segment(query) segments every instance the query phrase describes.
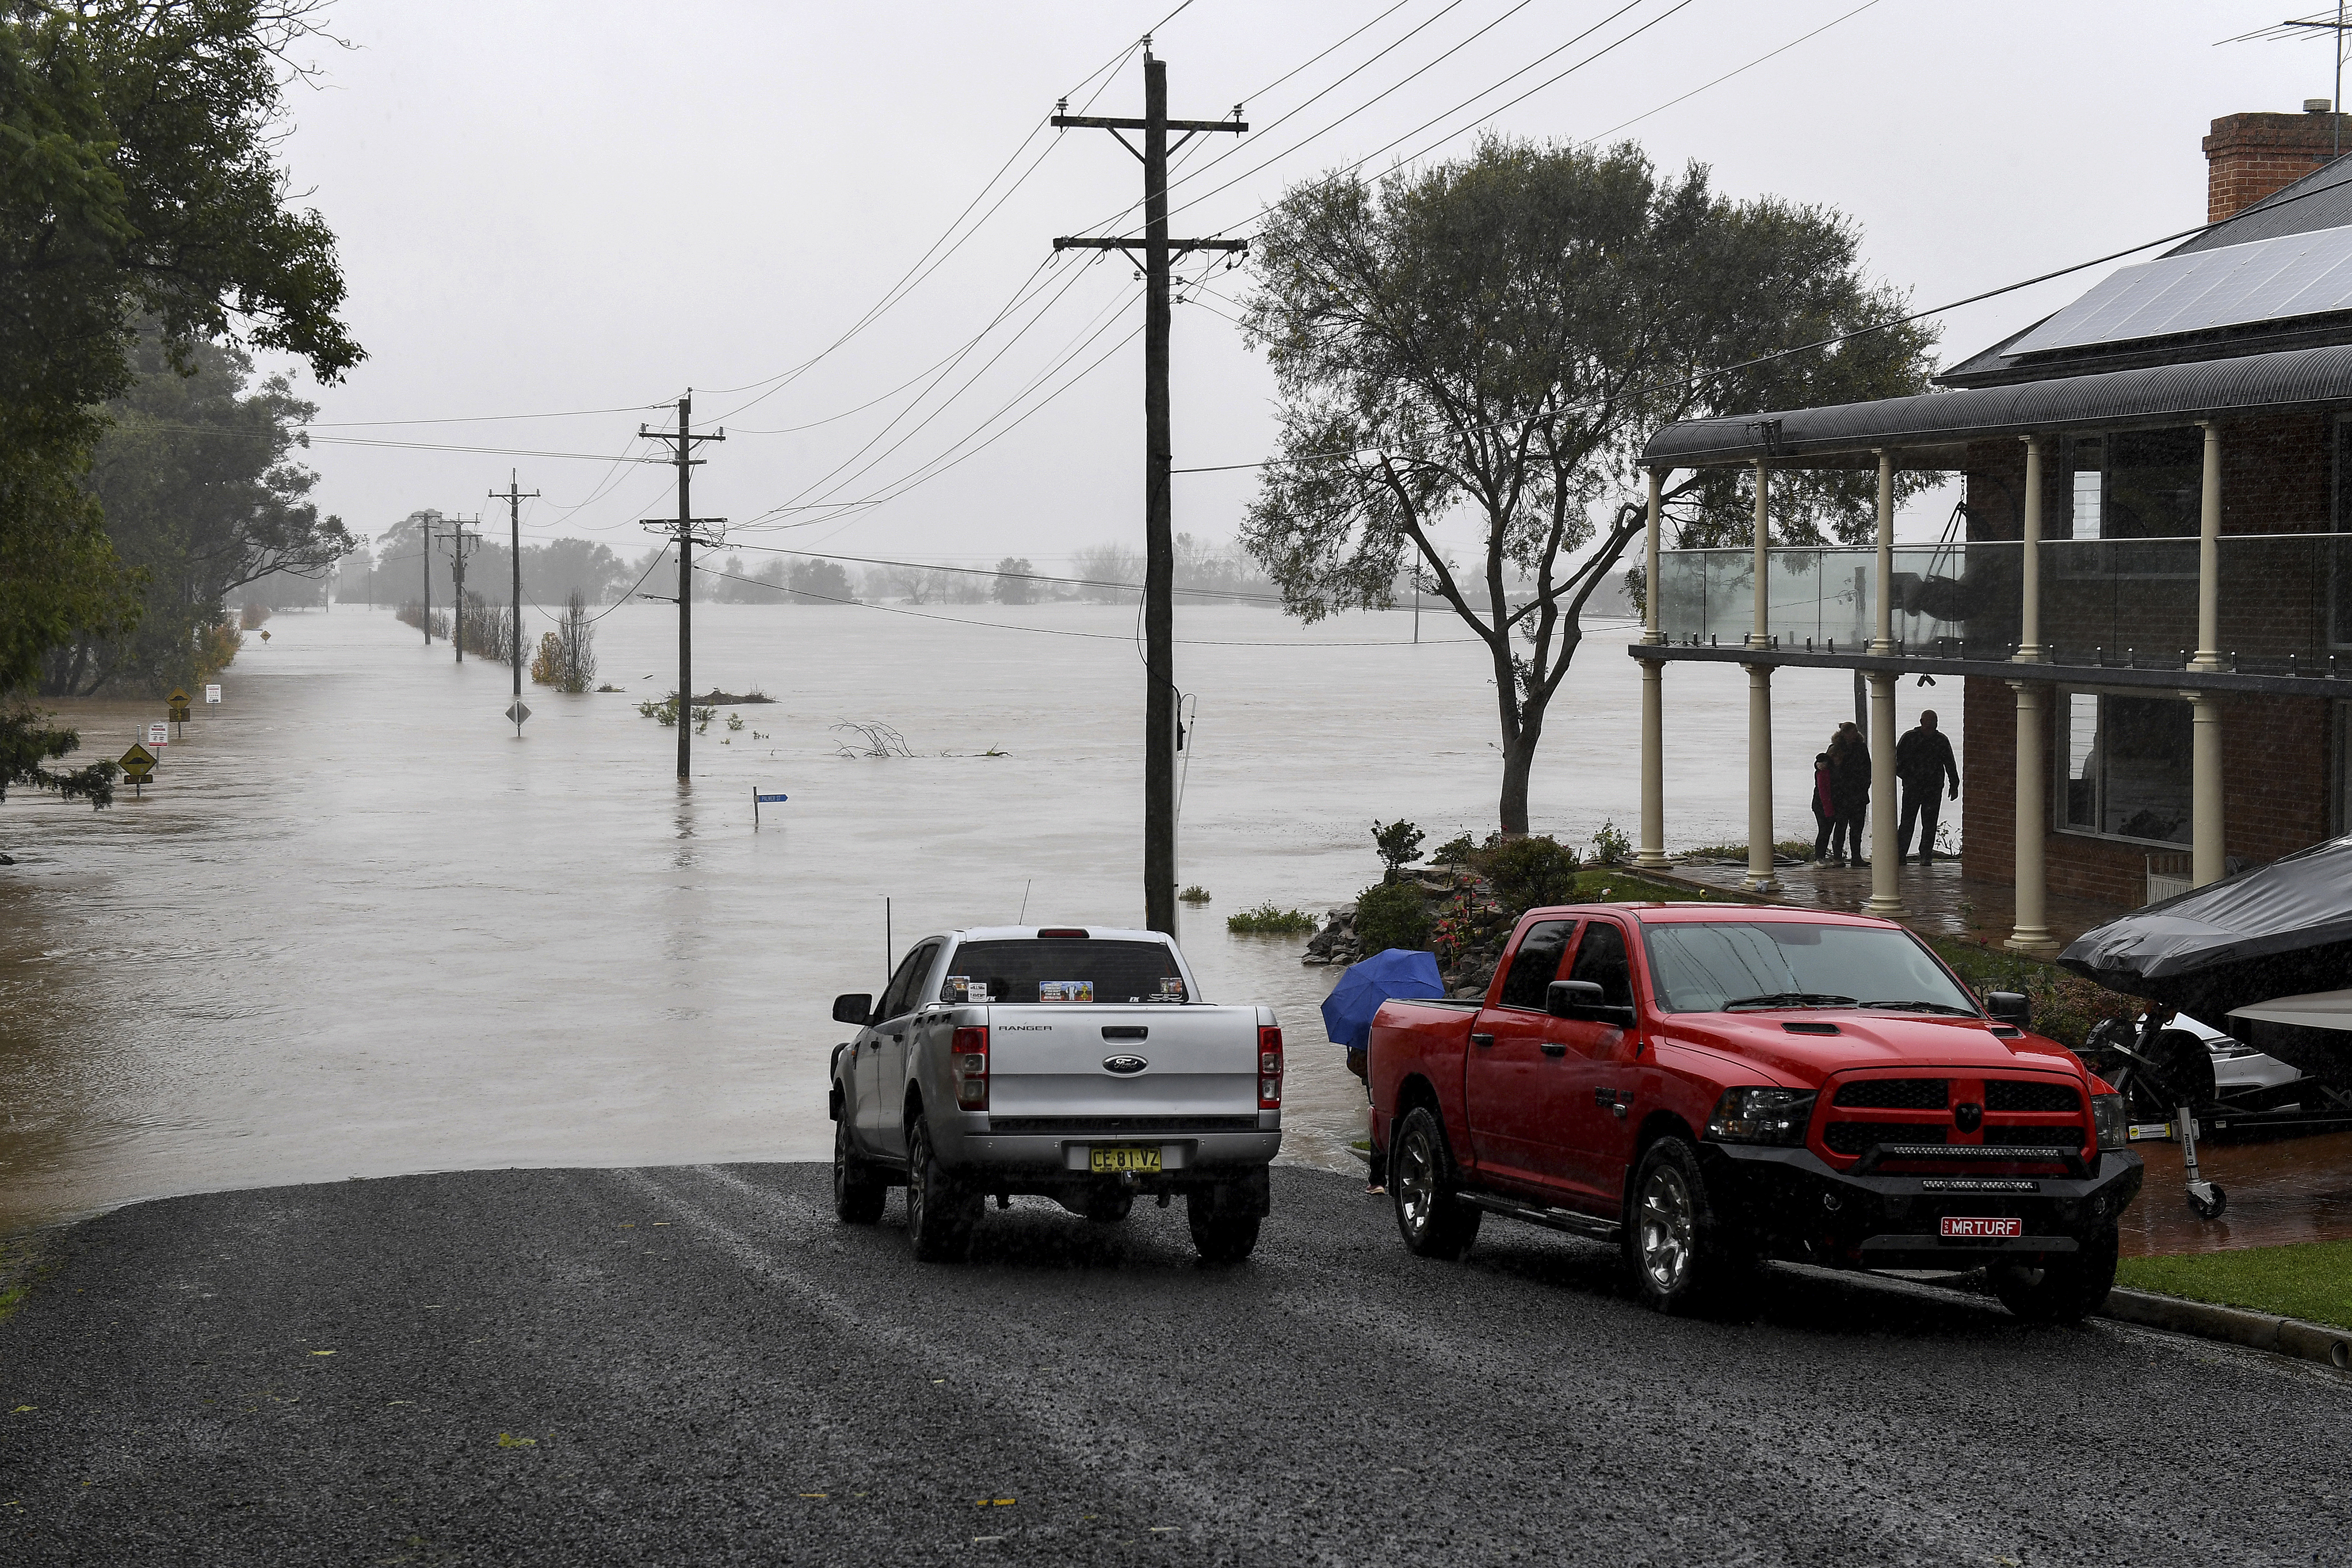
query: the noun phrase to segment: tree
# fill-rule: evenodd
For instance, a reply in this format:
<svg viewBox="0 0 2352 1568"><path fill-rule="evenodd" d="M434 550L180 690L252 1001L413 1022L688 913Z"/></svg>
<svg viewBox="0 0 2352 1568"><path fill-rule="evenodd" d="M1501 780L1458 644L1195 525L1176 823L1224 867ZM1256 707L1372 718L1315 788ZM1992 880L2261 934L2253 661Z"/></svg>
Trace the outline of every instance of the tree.
<svg viewBox="0 0 2352 1568"><path fill-rule="evenodd" d="M1004 557L995 566L996 576L993 588L993 596L998 603L1008 605L1026 605L1033 602L1036 584L1029 580L1034 574L1034 567L1027 558Z"/></svg>
<svg viewBox="0 0 2352 1568"><path fill-rule="evenodd" d="M787 597L789 603L817 605L855 603L855 590L843 565L829 560L792 558L784 579L790 591Z"/></svg>
<svg viewBox="0 0 2352 1568"><path fill-rule="evenodd" d="M1489 650L1501 735L1500 826L1507 836L1528 832L1528 784L1548 711L1580 645L1580 609L1646 524L1633 469L1642 438L1664 422L1717 413L1923 391L1934 334L1915 324L1752 365L1748 360L1900 317L1904 298L1862 277L1855 228L1832 210L1716 196L1701 164L1662 181L1636 146L1540 145L1490 137L1465 161L1392 174L1375 186L1345 174L1293 188L1253 246L1257 284L1246 318L1251 344L1266 350L1281 398L1279 447L1246 518L1242 542L1268 570L1290 613L1310 623L1346 607L1388 607L1410 562ZM1840 476L1777 494L1790 538L1816 537L1824 520L1843 535L1866 525L1870 499L1864 476ZM1675 486L1675 501L1698 524L1728 530L1727 491L1695 478ZM1474 535L1476 576L1458 572L1439 541L1447 530Z"/></svg>
<svg viewBox="0 0 2352 1568"><path fill-rule="evenodd" d="M1139 600L1146 564L1140 553L1118 543L1106 543L1080 551L1074 558L1074 574L1086 584L1077 591L1080 597L1090 602L1131 604Z"/></svg>
<svg viewBox="0 0 2352 1568"><path fill-rule="evenodd" d="M141 377L113 404L86 484L100 504L116 556L139 574L141 605L136 629L85 633L49 652L43 665L43 690L49 695L85 696L118 681L153 690L207 679L234 649L216 635L232 614L232 595L254 584L257 599L278 605L318 603L319 580L358 544L337 517L323 517L306 498L316 475L289 459L316 405L295 396L285 376L272 376L247 395L252 363L235 346L194 343L185 351L186 374L173 370L157 332L145 330L132 354Z"/></svg>
<svg viewBox="0 0 2352 1568"><path fill-rule="evenodd" d="M11 786L26 786L55 792L64 798L89 798L94 809L110 805L118 764L107 760L68 771L50 770L46 764L79 748L77 731L56 729L47 722L51 715L28 706L15 703L0 710L0 803Z"/></svg>
<svg viewBox="0 0 2352 1568"><path fill-rule="evenodd" d="M0 427L9 434L0 444L0 690L29 681L47 649L79 635L119 636L136 613L133 580L108 545L97 500L77 488L107 418L101 409L131 385L139 321L152 319L167 362L185 372L197 343L232 338L303 359L321 381L334 381L362 357L337 318L344 289L331 232L317 213L290 211L276 149L284 131L284 87L305 70L291 53L314 35L311 0L85 0L77 5L17 4L0 13Z"/></svg>
<svg viewBox="0 0 2352 1568"><path fill-rule="evenodd" d="M1384 865L1384 882L1392 882L1399 880L1403 867L1418 858L1425 836L1412 822L1401 819L1386 825L1377 821L1371 826L1377 851Z"/></svg>

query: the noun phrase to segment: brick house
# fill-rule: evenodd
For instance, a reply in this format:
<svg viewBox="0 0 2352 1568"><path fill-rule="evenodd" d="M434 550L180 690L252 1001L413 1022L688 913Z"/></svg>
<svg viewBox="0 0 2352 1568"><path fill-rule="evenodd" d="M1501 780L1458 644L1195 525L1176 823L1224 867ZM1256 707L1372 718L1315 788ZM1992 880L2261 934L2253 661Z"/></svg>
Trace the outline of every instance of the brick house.
<svg viewBox="0 0 2352 1568"><path fill-rule="evenodd" d="M2015 948L2051 951L2042 914L2050 891L2126 909L2352 828L2352 163L2336 161L2338 115L2227 116L2207 136L2210 227L2156 259L2121 268L2060 311L1945 371L1927 395L1687 422L1659 430L1644 448L1654 496L1671 469L1736 463L1755 470L1759 523L1752 551L1661 551L1654 510L1644 679L1643 858L1664 863L1659 733L1668 666L1692 660L1740 663L1750 679L1750 885L1770 885L1770 682L1780 667L1856 668L1870 681L1876 825L1872 909L1893 913L1893 685L1913 672L1962 679L1962 874L2016 887ZM1876 547L1796 549L1769 544L1770 477L1776 469L1876 467L1882 492ZM1962 476L1966 534L1930 545L1892 543L1891 479L1899 469Z"/></svg>

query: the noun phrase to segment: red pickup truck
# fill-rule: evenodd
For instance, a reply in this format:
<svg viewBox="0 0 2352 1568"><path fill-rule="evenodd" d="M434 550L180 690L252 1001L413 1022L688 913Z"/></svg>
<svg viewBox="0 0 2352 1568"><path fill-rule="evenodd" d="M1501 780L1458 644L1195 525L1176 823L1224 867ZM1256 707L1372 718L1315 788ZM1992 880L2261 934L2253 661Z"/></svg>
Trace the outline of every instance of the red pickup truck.
<svg viewBox="0 0 2352 1568"><path fill-rule="evenodd" d="M1994 992L1980 1002L1912 932L1888 921L1777 907L1654 903L1539 909L1520 918L1485 1001L1390 1001L1378 1013L1369 1040L1373 1142L1406 1247L1423 1257L1459 1258L1490 1212L1622 1245L1640 1295L1661 1311L1725 1310L1761 1258L1853 1268L1986 1269L2004 1303L2026 1319L2074 1321L2102 1302L2116 1274L2118 1217L2142 1184L2141 1161L2126 1150L2123 1100L2063 1047L2031 1033L2025 996Z"/></svg>

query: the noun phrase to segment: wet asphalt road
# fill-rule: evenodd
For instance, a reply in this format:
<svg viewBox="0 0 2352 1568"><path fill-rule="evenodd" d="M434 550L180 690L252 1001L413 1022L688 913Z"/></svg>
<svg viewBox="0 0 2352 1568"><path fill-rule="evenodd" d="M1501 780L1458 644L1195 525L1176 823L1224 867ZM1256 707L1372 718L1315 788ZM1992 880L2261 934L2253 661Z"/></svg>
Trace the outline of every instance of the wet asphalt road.
<svg viewBox="0 0 2352 1568"><path fill-rule="evenodd" d="M1975 1300L1909 1287L1776 1270L1748 1324L1665 1321L1623 1300L1610 1251L1496 1221L1462 1265L1413 1260L1359 1182L1284 1168L1258 1256L1231 1270L1197 1266L1177 1207L1098 1228L1040 1203L990 1214L970 1265L924 1268L908 1259L897 1201L873 1231L836 1226L820 1166L477 1173L226 1194L140 1205L49 1237L44 1273L0 1336L0 1558L11 1563L2341 1563L2352 1544L2352 1381L2332 1372L2116 1326L2030 1330Z"/></svg>

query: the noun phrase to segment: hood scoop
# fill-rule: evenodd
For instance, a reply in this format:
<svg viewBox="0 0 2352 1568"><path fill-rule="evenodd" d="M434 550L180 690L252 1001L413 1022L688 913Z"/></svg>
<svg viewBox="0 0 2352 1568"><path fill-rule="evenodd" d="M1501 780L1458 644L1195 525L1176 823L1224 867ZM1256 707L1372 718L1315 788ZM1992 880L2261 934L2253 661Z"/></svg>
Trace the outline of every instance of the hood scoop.
<svg viewBox="0 0 2352 1568"><path fill-rule="evenodd" d="M1836 1024L1824 1021L1808 1020L1784 1020L1780 1026L1785 1031L1793 1034L1813 1036L1834 1036L1843 1033Z"/></svg>

